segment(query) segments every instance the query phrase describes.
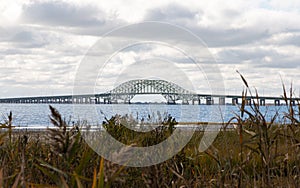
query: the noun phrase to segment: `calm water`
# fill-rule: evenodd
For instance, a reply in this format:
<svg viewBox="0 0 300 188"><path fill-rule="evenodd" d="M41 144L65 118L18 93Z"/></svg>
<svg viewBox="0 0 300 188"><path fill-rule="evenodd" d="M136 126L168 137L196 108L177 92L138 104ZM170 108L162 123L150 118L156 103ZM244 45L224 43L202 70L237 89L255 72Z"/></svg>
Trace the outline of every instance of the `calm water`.
<svg viewBox="0 0 300 188"><path fill-rule="evenodd" d="M134 118L143 119L141 118L147 119L149 115L157 117L157 111L161 114L169 114L176 118L177 121L182 122L226 122L235 115L233 113L239 114L238 107L229 105L225 106L209 105L181 105L135 104L127 105L123 104L105 105L63 104L52 104L62 115L67 121L87 120L91 124L98 124L102 122L105 116L109 118L113 115L118 114L124 115L127 114L131 114ZM28 127L44 127L51 126L49 119L50 112L49 105L45 104L0 104L0 113L2 116L1 123L5 117L6 118L10 110L13 114L13 123L15 126ZM277 122L281 122L284 112L287 112L287 106L264 106L260 109L265 113L268 120L278 111L280 115L277 119Z"/></svg>

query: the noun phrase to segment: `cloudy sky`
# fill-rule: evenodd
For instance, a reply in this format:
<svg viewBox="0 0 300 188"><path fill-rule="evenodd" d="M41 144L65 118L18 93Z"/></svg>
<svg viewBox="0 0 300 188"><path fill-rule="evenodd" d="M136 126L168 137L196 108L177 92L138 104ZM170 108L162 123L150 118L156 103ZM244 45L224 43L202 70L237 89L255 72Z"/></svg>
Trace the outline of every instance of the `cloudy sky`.
<svg viewBox="0 0 300 188"><path fill-rule="evenodd" d="M0 0L0 98L6 97L71 94L76 73L80 64L93 45L105 34L114 29L146 21L158 21L172 24L190 31L201 39L215 60L220 72L220 77L224 82L227 94L240 94L244 85L235 70L239 70L247 79L250 86L257 88L261 95L279 96L281 92L281 78L287 84L293 83L295 94L300 95L300 0L263 0L243 1L231 0L223 1L219 0L199 1L195 0L175 1L141 1L137 0L83 1L36 1L18 0L12 1ZM121 51L111 59L111 63L121 61L123 67L133 62L147 63L144 58L161 58L180 63L178 72L193 69L188 62L183 60L172 48L156 44L148 45L140 45ZM118 77L118 65L111 69L107 65L104 78L110 77L120 81L122 77ZM205 85L195 87L198 92L205 92ZM110 82L103 81L104 87L100 91L111 86ZM152 65L155 73L155 67L161 59ZM124 34L123 39L128 35ZM142 67L138 65L138 70ZM197 79L202 79L203 75Z"/></svg>

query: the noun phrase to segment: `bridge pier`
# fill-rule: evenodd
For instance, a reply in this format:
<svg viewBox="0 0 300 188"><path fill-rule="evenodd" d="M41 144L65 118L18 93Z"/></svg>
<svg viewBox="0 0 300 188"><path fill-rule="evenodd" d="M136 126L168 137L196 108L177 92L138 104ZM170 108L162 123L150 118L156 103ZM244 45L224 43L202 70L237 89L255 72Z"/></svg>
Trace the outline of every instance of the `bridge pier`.
<svg viewBox="0 0 300 188"><path fill-rule="evenodd" d="M246 99L246 105L251 105L252 103L252 99Z"/></svg>
<svg viewBox="0 0 300 188"><path fill-rule="evenodd" d="M238 105L239 103L238 102L238 98L232 98L232 105Z"/></svg>
<svg viewBox="0 0 300 188"><path fill-rule="evenodd" d="M108 98L104 98L104 104L111 104L111 100Z"/></svg>
<svg viewBox="0 0 300 188"><path fill-rule="evenodd" d="M68 104L69 104L69 99L65 98L63 98L63 103Z"/></svg>
<svg viewBox="0 0 300 188"><path fill-rule="evenodd" d="M182 104L184 105L188 105L190 103L186 100L182 100ZM175 104L176 104L175 100L174 103Z"/></svg>
<svg viewBox="0 0 300 188"><path fill-rule="evenodd" d="M292 106L296 106L296 101L295 100L291 100L291 104Z"/></svg>
<svg viewBox="0 0 300 188"><path fill-rule="evenodd" d="M219 100L219 105L225 105L225 97L220 97Z"/></svg>
<svg viewBox="0 0 300 188"><path fill-rule="evenodd" d="M131 101L128 99L124 99L123 102L123 104L131 104ZM118 104L120 102L117 100L115 100L114 104Z"/></svg>
<svg viewBox="0 0 300 188"><path fill-rule="evenodd" d="M198 104L199 106L200 102L201 104L200 99L193 99L192 102L193 105Z"/></svg>
<svg viewBox="0 0 300 188"><path fill-rule="evenodd" d="M214 101L212 97L206 97L206 105L213 105L214 103Z"/></svg>
<svg viewBox="0 0 300 188"><path fill-rule="evenodd" d="M274 99L274 105L276 106L280 106L280 100L276 99L275 101Z"/></svg>
<svg viewBox="0 0 300 188"><path fill-rule="evenodd" d="M260 104L261 106L265 106L265 99L260 99Z"/></svg>
<svg viewBox="0 0 300 188"><path fill-rule="evenodd" d="M172 100L168 100L167 103L168 104L176 104L176 102ZM181 103L184 104L184 102Z"/></svg>

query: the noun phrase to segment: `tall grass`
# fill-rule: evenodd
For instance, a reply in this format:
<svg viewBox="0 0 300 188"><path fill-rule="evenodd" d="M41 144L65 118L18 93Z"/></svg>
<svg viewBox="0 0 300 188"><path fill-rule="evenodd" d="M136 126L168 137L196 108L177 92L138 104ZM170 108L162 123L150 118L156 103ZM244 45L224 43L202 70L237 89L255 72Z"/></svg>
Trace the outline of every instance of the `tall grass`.
<svg viewBox="0 0 300 188"><path fill-rule="evenodd" d="M0 125L0 187L130 187L270 187L300 187L300 139L299 116L300 106L298 100L296 108L292 102L294 97L292 87L288 94L283 84L283 99L286 104L286 112L280 124L274 120L279 117L276 113L271 121L267 121L266 114L261 112L261 107L258 100L259 93L251 91L245 78L241 75L246 88L243 94L242 103L239 107L240 113L235 115L228 124L234 122L237 126L237 130L227 130L221 131L213 144L203 154L197 150L203 134L201 131L196 132L185 148L172 158L162 163L148 167L138 168L122 166L112 163L99 156L86 144L79 131L80 123L70 124L66 122L57 110L50 106L50 120L55 127L42 132L15 131L12 122L14 116L10 112ZM136 144L140 146L148 146L157 144L169 137L175 128L176 120L170 116L160 117L158 121L162 126L146 133L137 133L125 126L137 120L130 117L116 115L103 121L103 126L113 137L126 144ZM251 105L247 105L247 97L251 97Z"/></svg>

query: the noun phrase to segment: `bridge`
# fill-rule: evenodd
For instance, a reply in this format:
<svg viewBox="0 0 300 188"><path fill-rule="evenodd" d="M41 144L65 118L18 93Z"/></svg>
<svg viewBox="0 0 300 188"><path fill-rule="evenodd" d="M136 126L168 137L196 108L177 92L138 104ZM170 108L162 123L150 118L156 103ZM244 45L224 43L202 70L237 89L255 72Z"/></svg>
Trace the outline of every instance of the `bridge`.
<svg viewBox="0 0 300 188"><path fill-rule="evenodd" d="M230 99L230 104L235 105L240 103L242 99L242 96L232 95L222 95L200 94L195 93L183 88L177 84L163 80L139 79L141 80L132 80L125 82L121 84L115 88L105 93L97 94L72 95L54 96L23 97L15 98L4 98L0 99L0 103L43 103L78 104L114 104L121 103L130 104L134 96L139 95L147 95L151 94L162 95L166 100L167 104L175 104L179 103L184 104L202 104L211 105L215 104L226 105L226 99ZM246 99L248 106L254 100L252 99L257 99L261 106L266 105L266 100L273 101L276 106L280 105L285 100L281 97L255 97L247 96ZM300 101L300 98L287 99L292 102L293 105L296 105L296 101Z"/></svg>

